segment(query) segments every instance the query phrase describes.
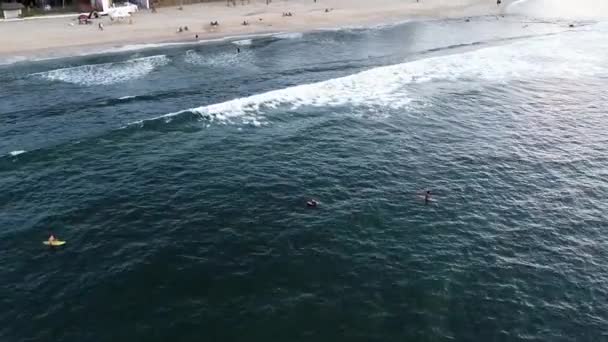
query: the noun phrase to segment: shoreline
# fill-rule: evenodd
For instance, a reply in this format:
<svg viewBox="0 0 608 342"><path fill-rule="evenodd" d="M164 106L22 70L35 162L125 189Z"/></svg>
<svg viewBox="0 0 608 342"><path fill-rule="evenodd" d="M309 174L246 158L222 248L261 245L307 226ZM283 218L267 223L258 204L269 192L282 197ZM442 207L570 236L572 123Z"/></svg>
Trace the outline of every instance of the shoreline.
<svg viewBox="0 0 608 342"><path fill-rule="evenodd" d="M233 35L221 35L209 36L205 39L194 40L184 39L180 40L174 39L166 40L168 39L153 40L146 42L135 41L131 42L121 42L117 44L89 44L78 46L71 46L64 49L60 54L56 48L33 50L21 55L0 55L0 67L21 63L45 61L49 60L111 54L134 51L143 51L166 47L179 47L196 46L215 43L230 42L291 34L302 34L327 31L336 31L350 29L359 29L379 27L387 27L395 25L399 25L416 20L435 20L438 18L425 18L420 17L416 18L406 19L388 23L364 25L350 25L331 27L315 28L308 30L301 31L297 30L289 31L262 31L255 33L248 33Z"/></svg>
<svg viewBox="0 0 608 342"><path fill-rule="evenodd" d="M254 0L248 5L229 7L215 3L196 4L184 6L182 11L175 7L160 8L157 13L140 12L133 15L133 23L112 23L106 17L91 25L74 24L75 19L57 18L43 18L36 20L1 22L0 28L7 27L9 32L20 32L9 37L7 42L0 41L0 67L25 62L144 50L169 46L186 46L283 34L299 33L390 25L395 25L414 20L454 18L498 14L500 9L489 5L489 0L425 0L423 5L412 1L405 4L399 0L380 0L375 6L364 0L318 0L323 6L334 5L329 13L320 10L318 2L304 0L276 1L268 7L261 0ZM201 23L203 17L214 18L221 24L219 29L213 29ZM180 27L180 22L191 28L186 32L178 33L171 27ZM294 17L285 18L280 15L287 11L294 12ZM98 30L97 22L103 22L104 30ZM247 20L250 24L246 26L240 24L240 20Z"/></svg>

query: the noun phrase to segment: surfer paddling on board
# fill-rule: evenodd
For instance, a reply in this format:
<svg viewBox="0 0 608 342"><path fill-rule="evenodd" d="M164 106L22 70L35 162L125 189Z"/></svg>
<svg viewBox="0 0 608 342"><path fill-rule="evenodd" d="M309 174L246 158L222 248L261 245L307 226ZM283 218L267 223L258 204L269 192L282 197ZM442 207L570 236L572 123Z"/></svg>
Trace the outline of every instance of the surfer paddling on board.
<svg viewBox="0 0 608 342"><path fill-rule="evenodd" d="M48 239L49 245L52 245L53 243L54 241L55 243L56 239L53 234L51 234Z"/></svg>
<svg viewBox="0 0 608 342"><path fill-rule="evenodd" d="M316 208L318 205L318 201L314 200L316 199L312 199L306 202L307 206L308 207L312 208Z"/></svg>

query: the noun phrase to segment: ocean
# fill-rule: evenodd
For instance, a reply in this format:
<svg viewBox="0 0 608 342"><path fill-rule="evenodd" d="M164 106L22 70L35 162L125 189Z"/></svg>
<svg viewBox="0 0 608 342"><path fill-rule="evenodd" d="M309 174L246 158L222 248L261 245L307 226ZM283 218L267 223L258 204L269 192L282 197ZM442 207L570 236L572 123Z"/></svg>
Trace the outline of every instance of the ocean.
<svg viewBox="0 0 608 342"><path fill-rule="evenodd" d="M30 62L0 65L0 341L535 341L608 341L608 176L608 24L600 21L568 21L488 16L461 20L420 20L391 25L271 35ZM51 234L68 243L52 250L41 243ZM306 207L307 199L319 200L318 208ZM432 200L425 204L423 193L431 190Z"/></svg>

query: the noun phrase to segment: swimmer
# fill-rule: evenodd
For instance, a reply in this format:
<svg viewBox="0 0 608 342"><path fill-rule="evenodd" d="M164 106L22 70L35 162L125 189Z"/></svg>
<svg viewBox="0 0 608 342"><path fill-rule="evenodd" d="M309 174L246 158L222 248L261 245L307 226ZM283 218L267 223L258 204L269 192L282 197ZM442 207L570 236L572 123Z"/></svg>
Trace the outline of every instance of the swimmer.
<svg viewBox="0 0 608 342"><path fill-rule="evenodd" d="M313 208L318 206L318 201L314 200L316 199L312 199L306 202L306 203L308 207L313 207Z"/></svg>
<svg viewBox="0 0 608 342"><path fill-rule="evenodd" d="M429 190L430 191L426 191L424 199L425 200L425 204L428 204L431 200L431 191Z"/></svg>

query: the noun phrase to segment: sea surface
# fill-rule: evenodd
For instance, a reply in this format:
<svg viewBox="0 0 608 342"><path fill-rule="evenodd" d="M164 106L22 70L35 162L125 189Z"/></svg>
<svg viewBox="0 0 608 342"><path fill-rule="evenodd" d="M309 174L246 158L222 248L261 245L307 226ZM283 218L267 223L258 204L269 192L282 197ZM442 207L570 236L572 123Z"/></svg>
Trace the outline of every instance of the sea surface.
<svg viewBox="0 0 608 342"><path fill-rule="evenodd" d="M398 25L285 34L5 65L0 67L0 342L166 341L552 341L608 341L608 23L595 21L577 22L572 29L567 21L487 16L461 20L428 20L405 22ZM68 244L52 250L41 243L52 233ZM321 202L317 208L306 208L311 197ZM432 201L426 205L422 193L432 192Z"/></svg>

